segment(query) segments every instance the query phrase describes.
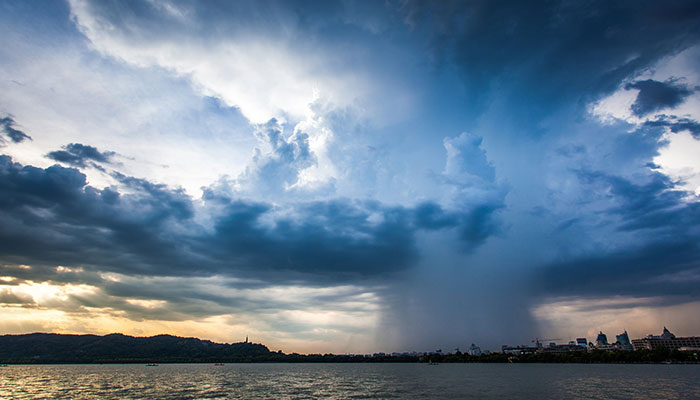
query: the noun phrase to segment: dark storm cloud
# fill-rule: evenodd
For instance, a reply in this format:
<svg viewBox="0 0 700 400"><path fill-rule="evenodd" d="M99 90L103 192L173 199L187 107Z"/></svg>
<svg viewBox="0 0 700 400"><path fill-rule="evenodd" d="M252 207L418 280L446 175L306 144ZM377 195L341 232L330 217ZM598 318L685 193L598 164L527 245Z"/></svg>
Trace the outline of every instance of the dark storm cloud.
<svg viewBox="0 0 700 400"><path fill-rule="evenodd" d="M482 243L491 236L498 232L500 227L500 223L496 218L496 213L505 206L502 199L495 198L488 203L484 203L467 210L457 211L446 210L436 203L428 202L422 203L412 210L412 216L418 228L429 230L436 230L448 228L456 228L458 236L462 241L466 248L470 249Z"/></svg>
<svg viewBox="0 0 700 400"><path fill-rule="evenodd" d="M674 133L685 131L687 131L697 139L700 139L700 123L692 119L686 118L681 118L671 115L660 115L654 120L650 120L644 123L645 126L654 127L666 127Z"/></svg>
<svg viewBox="0 0 700 400"><path fill-rule="evenodd" d="M7 156L0 156L0 187L4 195L0 201L0 235L2 239L0 247L5 262L47 265L93 265L120 266L126 271L146 273L154 265L172 263L174 268L183 263L179 261L182 254L162 226L181 214L170 215L169 210L181 210L181 200L176 192L156 202L148 191L137 191L128 195L121 195L113 188L98 190L86 185L85 175L72 168L65 168L57 165L44 169L16 164Z"/></svg>
<svg viewBox="0 0 700 400"><path fill-rule="evenodd" d="M76 169L56 165L43 169L17 164L6 156L0 156L0 188L4 195L0 200L0 262L37 266L23 273L28 276L46 274L48 269L57 265L80 266L93 270L160 276L166 275L177 276L228 274L278 281L293 279L309 282L343 282L384 276L409 267L418 255L414 241L415 232L419 229L457 228L464 242L479 245L492 232L491 215L498 207L485 202L460 211L446 211L436 204L424 203L418 211L403 207L391 207L372 201L333 200L299 203L287 208L276 207L271 204L219 197L205 197L205 201L214 201L220 209L210 229L196 223L193 203L184 191L115 173L115 177L129 189L126 195L113 188L96 189L87 185L85 176ZM433 217L425 216L428 209L434 213ZM455 222L436 222L436 218Z"/></svg>
<svg viewBox="0 0 700 400"><path fill-rule="evenodd" d="M631 244L621 245L611 249L600 249L599 253L554 263L544 269L541 281L549 293L563 295L572 295L691 296L697 296L700 292L697 279L673 279L674 276L700 276L700 203L686 200L687 193L674 189L674 183L666 176L654 171L646 183L636 183L622 177L596 172L580 171L579 176L582 183L589 186L598 193L608 193L615 204L605 211L608 223L618 231L633 234L635 239Z"/></svg>
<svg viewBox="0 0 700 400"><path fill-rule="evenodd" d="M30 136L19 130L15 128L15 123L14 119L10 116L6 116L0 119L0 127L5 135L14 143L20 143L26 140L33 140ZM0 144L4 143L4 139L0 138Z"/></svg>
<svg viewBox="0 0 700 400"><path fill-rule="evenodd" d="M490 204L482 204L460 215L459 236L467 246L472 247L484 243L487 238L498 232L499 228L499 224L495 217L496 212L505 206L502 202L498 201Z"/></svg>
<svg viewBox="0 0 700 400"><path fill-rule="evenodd" d="M654 1L624 2L595 1L583 2L553 1L528 2L516 1L446 1L437 3L425 1L401 2L400 10L414 30L431 38L431 50L436 59L459 66L477 104L492 90L498 88L501 97L508 93L517 105L508 111L524 121L552 112L553 107L578 101L586 101L617 88L622 80L650 66L662 57L696 44L700 36L700 3L693 1L660 2Z"/></svg>
<svg viewBox="0 0 700 400"><path fill-rule="evenodd" d="M71 143L63 147L63 150L55 151L48 153L47 157L53 160L78 167L97 166L97 163L111 163L116 153L108 151L101 152L95 147L78 143Z"/></svg>
<svg viewBox="0 0 700 400"><path fill-rule="evenodd" d="M417 225L422 228L431 229L438 229L448 227L453 227L457 225L457 220L454 216L447 213L437 204L430 202L426 202L418 205L414 211L414 217Z"/></svg>
<svg viewBox="0 0 700 400"><path fill-rule="evenodd" d="M638 89L639 92L635 101L631 106L633 113L638 116L643 116L655 111L670 107L674 107L680 104L689 96L694 92L683 85L676 84L674 80L663 82L648 79L627 84L624 89Z"/></svg>
<svg viewBox="0 0 700 400"><path fill-rule="evenodd" d="M261 221L269 214L274 215L274 211L269 204L234 201L226 207L223 217L217 221L215 234L202 238L204 247L216 254L219 259L237 260L241 268L247 269L254 266L261 274L264 268L274 272L286 271L293 274L301 272L313 274L327 279L343 281L372 276L386 276L410 266L419 256L413 239L417 230L434 230L456 227L464 244L470 247L478 246L495 231L492 215L498 205L482 205L461 211L447 211L435 203L423 203L416 209L401 207L388 207L375 201L356 201L337 199L296 204L292 216L280 216L274 219L274 224L265 224ZM433 216L425 216L428 209L433 211ZM442 220L436 223L435 217Z"/></svg>
<svg viewBox="0 0 700 400"><path fill-rule="evenodd" d="M603 251L598 255L554 263L542 271L540 282L549 295L588 296L677 296L694 299L700 294L700 249L698 236L684 236L676 239L611 251ZM695 279L682 279L684 276L694 276Z"/></svg>
<svg viewBox="0 0 700 400"><path fill-rule="evenodd" d="M163 184L156 184L147 180L128 176L116 172L111 175L129 188L143 194L138 199L138 206L139 210L135 212L141 216L147 216L147 221L144 222L160 221L173 218L179 221L188 220L194 216L194 212L191 200L186 194L183 189L172 189ZM111 195L118 196L116 192Z"/></svg>
<svg viewBox="0 0 700 400"><path fill-rule="evenodd" d="M461 212L447 211L435 203L428 202L418 205L413 211L413 215L416 225L421 228L430 230L434 230L446 228L457 228L458 236L469 249L482 243L499 230L499 223L495 218L496 212L506 206L500 201L495 201L492 203L479 205L465 212Z"/></svg>
<svg viewBox="0 0 700 400"><path fill-rule="evenodd" d="M413 240L413 230L408 212L401 208L391 209L375 203L356 203L341 199L300 204L293 210L294 216L277 216L272 224L265 224L262 219L275 212L269 204L234 201L226 207L223 216L216 222L214 234L200 238L199 247L218 260L229 260L229 265L236 269L295 273L309 273L330 279L346 280L350 278L384 275L405 268L416 255ZM370 216L374 213L379 214L381 221L371 223Z"/></svg>
<svg viewBox="0 0 700 400"><path fill-rule="evenodd" d="M619 216L621 222L618 226L618 230L631 231L645 229L657 229L672 230L673 236L677 235L680 230L686 230L695 226L700 220L699 208L697 202L688 202L683 199L688 195L685 191L674 190L675 184L669 177L657 172L651 172L649 181L643 184L635 183L622 177L596 172L579 171L579 177L583 183L596 185L595 190L600 193L609 193L615 200L615 205L605 211L609 216ZM662 233L657 231L656 236Z"/></svg>

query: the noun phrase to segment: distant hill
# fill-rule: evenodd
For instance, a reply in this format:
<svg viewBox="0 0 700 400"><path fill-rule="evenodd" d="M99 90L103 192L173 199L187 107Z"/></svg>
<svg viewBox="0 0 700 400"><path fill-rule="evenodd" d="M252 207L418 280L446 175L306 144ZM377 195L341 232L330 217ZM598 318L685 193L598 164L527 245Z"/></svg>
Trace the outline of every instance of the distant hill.
<svg viewBox="0 0 700 400"><path fill-rule="evenodd" d="M96 363L135 362L252 362L269 360L279 354L271 352L265 345L245 342L229 344L223 344L196 338L187 338L168 335L161 335L149 337L136 337L119 334L111 334L103 336L91 335L72 335L41 333L0 336L0 363Z"/></svg>

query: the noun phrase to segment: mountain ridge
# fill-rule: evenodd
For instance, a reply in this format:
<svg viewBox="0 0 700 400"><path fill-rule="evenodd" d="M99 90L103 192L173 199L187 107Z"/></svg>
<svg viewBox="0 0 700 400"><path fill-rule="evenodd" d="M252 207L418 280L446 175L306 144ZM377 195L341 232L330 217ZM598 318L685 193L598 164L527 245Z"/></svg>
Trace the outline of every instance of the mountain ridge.
<svg viewBox="0 0 700 400"><path fill-rule="evenodd" d="M105 335L83 334L84 335L34 332L29 334L9 334L0 336L0 361L6 363L69 363L134 362L235 362L258 361L268 359L274 354L264 345L256 343L242 342L226 344L192 337L183 337L165 334L143 337L114 333Z"/></svg>

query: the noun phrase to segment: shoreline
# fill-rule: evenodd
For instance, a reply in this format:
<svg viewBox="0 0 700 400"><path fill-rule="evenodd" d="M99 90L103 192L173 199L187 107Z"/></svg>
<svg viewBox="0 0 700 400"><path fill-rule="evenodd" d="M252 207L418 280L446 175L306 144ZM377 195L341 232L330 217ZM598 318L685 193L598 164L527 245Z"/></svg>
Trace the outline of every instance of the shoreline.
<svg viewBox="0 0 700 400"><path fill-rule="evenodd" d="M564 364L587 365L603 365L607 364L616 365L700 365L700 362L681 362L677 361L661 362L554 362L543 361L539 362L527 361L529 362L482 362L478 361L470 362L441 362L437 363L402 361L289 361L230 361L226 362L192 361L151 361L125 362L115 361L113 362L18 362L17 363L11 362L3 363L0 368L5 368L15 366L40 366L61 365L65 366L72 365L135 365L150 366L173 365L206 365L213 366L265 364L407 364L440 365L476 364L509 365L516 364L520 365L537 364L559 365Z"/></svg>

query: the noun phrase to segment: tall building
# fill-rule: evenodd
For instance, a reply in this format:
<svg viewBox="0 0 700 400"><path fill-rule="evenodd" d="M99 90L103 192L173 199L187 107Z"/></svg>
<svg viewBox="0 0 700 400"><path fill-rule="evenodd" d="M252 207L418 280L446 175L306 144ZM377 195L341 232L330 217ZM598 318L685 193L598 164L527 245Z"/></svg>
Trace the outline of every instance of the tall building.
<svg viewBox="0 0 700 400"><path fill-rule="evenodd" d="M634 349L629 338L629 336L626 330L624 332L618 335L616 335L617 344L620 350L632 350Z"/></svg>
<svg viewBox="0 0 700 400"><path fill-rule="evenodd" d="M631 344L627 331L625 330L624 332L618 335L616 335L616 341L622 345L629 345Z"/></svg>
<svg viewBox="0 0 700 400"><path fill-rule="evenodd" d="M662 334L657 336L651 334L644 338L632 340L632 344L635 350L647 349L652 350L656 348L663 347L670 349L687 349L700 350L700 336L686 337L677 337L665 327L664 328Z"/></svg>
<svg viewBox="0 0 700 400"><path fill-rule="evenodd" d="M607 345L608 343L607 336L601 331L600 331L596 339L596 345L598 346L603 345Z"/></svg>
<svg viewBox="0 0 700 400"><path fill-rule="evenodd" d="M473 343L469 346L468 351L469 354L473 356L480 356L481 354L481 349Z"/></svg>
<svg viewBox="0 0 700 400"><path fill-rule="evenodd" d="M662 334L660 336L661 339L666 339L666 340L670 339L674 339L677 337L672 333L664 326Z"/></svg>

